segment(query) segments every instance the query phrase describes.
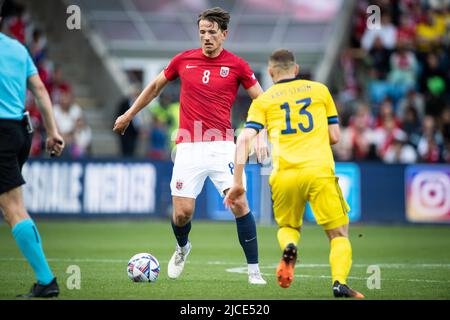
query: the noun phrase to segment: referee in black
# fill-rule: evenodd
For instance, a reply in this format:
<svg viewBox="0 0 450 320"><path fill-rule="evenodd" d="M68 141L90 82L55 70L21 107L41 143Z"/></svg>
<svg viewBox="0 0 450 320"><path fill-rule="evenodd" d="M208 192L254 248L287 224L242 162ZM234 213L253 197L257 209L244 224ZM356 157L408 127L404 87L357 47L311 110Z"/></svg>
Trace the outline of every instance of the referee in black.
<svg viewBox="0 0 450 320"><path fill-rule="evenodd" d="M34 95L38 106L43 118L47 135L46 146L47 151L53 156L59 156L64 148L64 142L57 129L53 113L51 101L45 87L40 78L37 70L27 50L23 45L0 32L0 208L6 221L12 229L13 236L18 246L34 271L37 281L32 287L30 293L18 296L26 298L41 297L45 298L59 296L59 287L45 257L37 228L25 209L21 187L25 182L21 174L21 170L28 157L31 145L32 131L32 126L25 109L25 99L27 87ZM4 0L0 0L0 29L1 31L2 8Z"/></svg>

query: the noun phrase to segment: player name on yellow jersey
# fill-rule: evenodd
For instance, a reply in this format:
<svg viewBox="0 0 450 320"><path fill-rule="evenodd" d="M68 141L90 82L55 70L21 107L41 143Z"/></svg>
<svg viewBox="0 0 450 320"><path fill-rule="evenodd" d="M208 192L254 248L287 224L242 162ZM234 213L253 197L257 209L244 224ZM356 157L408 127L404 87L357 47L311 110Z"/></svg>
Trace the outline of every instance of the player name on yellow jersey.
<svg viewBox="0 0 450 320"><path fill-rule="evenodd" d="M295 87L285 88L278 90L272 93L271 97L274 99L281 97L295 94L305 92L310 92L311 90L311 85L307 84L303 84Z"/></svg>
<svg viewBox="0 0 450 320"><path fill-rule="evenodd" d="M280 81L254 100L249 109L246 127L258 130L267 127L269 135L269 139L273 146L272 155L274 170L283 170L292 168L315 167L328 167L334 169L334 161L329 141L328 125L338 123L338 117L335 105L328 88L322 83L294 78Z"/></svg>

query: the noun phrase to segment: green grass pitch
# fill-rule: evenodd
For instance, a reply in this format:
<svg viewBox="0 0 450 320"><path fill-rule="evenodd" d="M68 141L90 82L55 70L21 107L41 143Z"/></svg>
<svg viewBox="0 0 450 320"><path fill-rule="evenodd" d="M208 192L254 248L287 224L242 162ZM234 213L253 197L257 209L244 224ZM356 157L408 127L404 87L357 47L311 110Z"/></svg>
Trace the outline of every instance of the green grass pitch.
<svg viewBox="0 0 450 320"><path fill-rule="evenodd" d="M275 281L275 269L281 254L276 238L276 226L258 226L258 235L261 269L268 282L267 286L248 286L245 259L237 238L236 229L234 222L213 223L194 220L190 237L193 247L180 280L172 280L167 278L167 264L174 250L175 242L169 222L157 220L131 221L93 221L87 222L38 220L37 225L40 231L46 255L53 270L58 278L61 290L60 299L197 299L204 300L267 299L271 300L304 299L332 299L330 272L328 262L329 244L321 228L313 225L306 225L303 229L295 278L290 289L281 289ZM351 225L350 236L353 248L353 265L348 284L366 295L367 299L450 299L450 226L403 226ZM21 255L6 224L0 223L0 299L13 299L16 294L27 292L34 279L31 269ZM128 260L133 254L149 251L159 259L161 266L160 275L156 283L133 283L127 278L126 269ZM70 274L66 272L70 265L78 265L81 271L81 289L68 290L67 284ZM367 271L369 265L378 265L381 273L381 289L367 289L367 278L371 276Z"/></svg>

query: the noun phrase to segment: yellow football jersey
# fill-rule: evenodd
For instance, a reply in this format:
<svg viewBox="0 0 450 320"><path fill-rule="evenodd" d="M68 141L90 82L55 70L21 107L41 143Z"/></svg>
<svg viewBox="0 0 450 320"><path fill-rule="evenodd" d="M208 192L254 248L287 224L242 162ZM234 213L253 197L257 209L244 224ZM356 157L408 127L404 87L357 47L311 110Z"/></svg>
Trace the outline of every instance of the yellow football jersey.
<svg viewBox="0 0 450 320"><path fill-rule="evenodd" d="M291 79L281 80L252 102L249 110L246 127L255 129L258 131L267 126L270 141L273 147L272 152L273 166L274 170L283 170L292 168L315 167L328 167L334 169L334 161L329 141L328 124L338 124L338 117L335 105L328 88L322 83L295 78Z"/></svg>

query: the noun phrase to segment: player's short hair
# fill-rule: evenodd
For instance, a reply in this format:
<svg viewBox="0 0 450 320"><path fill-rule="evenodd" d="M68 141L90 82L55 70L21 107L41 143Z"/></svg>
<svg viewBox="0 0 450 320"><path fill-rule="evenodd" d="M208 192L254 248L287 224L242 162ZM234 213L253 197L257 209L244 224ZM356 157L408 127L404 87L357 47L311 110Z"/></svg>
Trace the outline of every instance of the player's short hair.
<svg viewBox="0 0 450 320"><path fill-rule="evenodd" d="M282 69L287 71L288 70L292 68L296 63L294 54L289 50L287 49L276 49L271 55L269 59L269 62L272 66L273 67Z"/></svg>
<svg viewBox="0 0 450 320"><path fill-rule="evenodd" d="M0 0L0 17L2 17L2 9L4 2L4 0Z"/></svg>
<svg viewBox="0 0 450 320"><path fill-rule="evenodd" d="M207 9L200 13L198 17L197 24L198 25L201 20L207 20L211 22L216 22L222 31L226 31L228 28L228 24L230 20L230 14L225 10L219 7L215 7L213 8Z"/></svg>

